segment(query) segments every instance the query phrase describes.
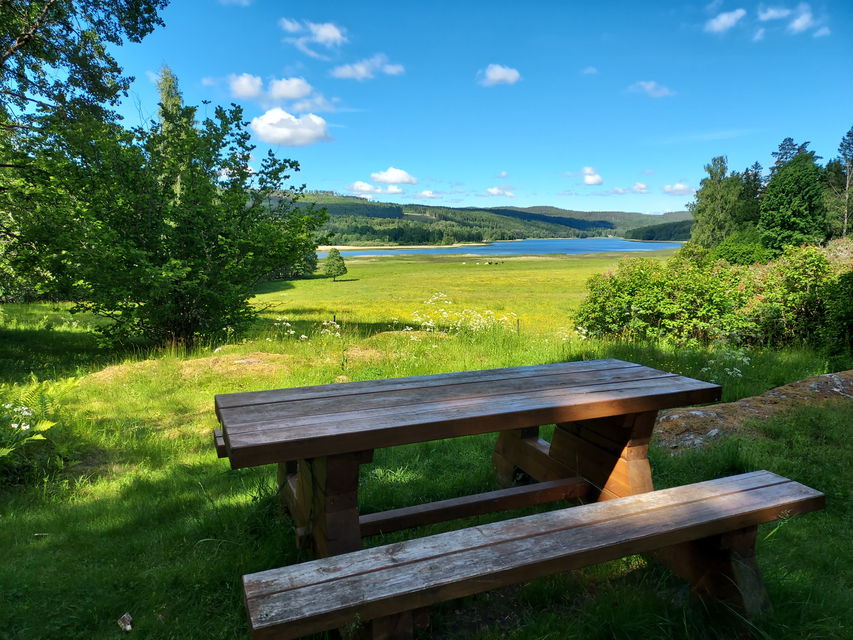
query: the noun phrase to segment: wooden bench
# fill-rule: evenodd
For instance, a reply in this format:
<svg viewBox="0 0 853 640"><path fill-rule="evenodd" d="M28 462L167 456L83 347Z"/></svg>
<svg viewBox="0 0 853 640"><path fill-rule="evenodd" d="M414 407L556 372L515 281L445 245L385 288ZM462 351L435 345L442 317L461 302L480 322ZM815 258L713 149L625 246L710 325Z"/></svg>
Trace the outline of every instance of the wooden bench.
<svg viewBox="0 0 853 640"><path fill-rule="evenodd" d="M753 555L758 524L823 508L824 494L764 470L745 474L538 514L368 549L243 576L246 601L254 639L288 639L370 620L373 639L411 637L413 611L433 604L544 576L643 552L651 552L691 584L694 592L734 603L753 616L770 608Z"/></svg>

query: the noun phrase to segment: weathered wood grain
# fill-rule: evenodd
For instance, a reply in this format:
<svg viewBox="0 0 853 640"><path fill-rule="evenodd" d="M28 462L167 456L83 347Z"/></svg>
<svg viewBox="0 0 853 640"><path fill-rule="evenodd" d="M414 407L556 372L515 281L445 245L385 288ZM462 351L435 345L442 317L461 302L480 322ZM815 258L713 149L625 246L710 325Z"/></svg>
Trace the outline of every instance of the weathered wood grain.
<svg viewBox="0 0 853 640"><path fill-rule="evenodd" d="M582 497L587 493L590 487L585 481L579 478L564 479L521 486L381 512L360 516L360 525L362 537L430 524L455 519Z"/></svg>
<svg viewBox="0 0 853 640"><path fill-rule="evenodd" d="M607 416L651 411L669 407L708 402L720 397L719 386L677 376L663 375L657 378L578 386L570 389L549 389L437 402L427 399L420 403L400 407L371 409L293 418L282 415L263 423L240 424L232 427L223 422L226 445L233 468L367 449L371 449L423 441Z"/></svg>
<svg viewBox="0 0 853 640"><path fill-rule="evenodd" d="M778 518L822 508L824 499L822 493L768 472L754 473L505 521L244 576L245 595L255 638L292 638L362 620L391 616L413 609L553 573L629 555L730 533ZM735 544L740 555L750 555L742 539Z"/></svg>

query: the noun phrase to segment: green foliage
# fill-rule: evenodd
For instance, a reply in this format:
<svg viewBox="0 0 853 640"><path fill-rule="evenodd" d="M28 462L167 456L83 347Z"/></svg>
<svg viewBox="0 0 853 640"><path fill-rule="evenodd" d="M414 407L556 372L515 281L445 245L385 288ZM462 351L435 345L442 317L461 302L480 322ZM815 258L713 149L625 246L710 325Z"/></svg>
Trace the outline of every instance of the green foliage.
<svg viewBox="0 0 853 640"><path fill-rule="evenodd" d="M826 234L826 213L821 184L821 169L817 166L813 153L805 152L796 155L783 165L779 167L768 183L760 207L760 217L758 226L764 246L778 253L783 247L824 241Z"/></svg>
<svg viewBox="0 0 853 640"><path fill-rule="evenodd" d="M733 233L721 241L709 254L710 259L722 259L732 264L747 265L769 261L774 255L762 244L761 236L754 226L749 226Z"/></svg>
<svg viewBox="0 0 853 640"><path fill-rule="evenodd" d="M240 108L215 108L213 117L196 122L196 108L182 106L173 76L163 74L161 120L130 132L112 123L95 120L65 122L45 115L44 136L28 139L26 149L36 166L2 193L4 209L12 212L17 224L13 267L20 273L46 272L52 276L42 287L69 293L79 311L89 311L112 320L99 328L108 339L123 343L139 337L158 344L175 343L191 346L198 338L216 338L247 327L254 314L248 303L257 282L274 269L293 262L316 246L315 233L325 218L321 211L294 208L291 203L302 190L284 188L290 171L298 170L298 163L267 154L256 173L247 166L252 148Z"/></svg>
<svg viewBox="0 0 853 640"><path fill-rule="evenodd" d="M712 248L718 245L726 238L736 232L754 224L758 217L758 200L761 190L760 165L755 165L743 173L733 172L729 174L726 159L721 156L712 159L711 164L704 166L708 176L702 180L694 202L688 206L696 221L691 231L691 241L700 246Z"/></svg>
<svg viewBox="0 0 853 640"><path fill-rule="evenodd" d="M51 431L56 424L56 415L59 407L58 400L74 383L73 379L62 383L39 382L32 380L30 384L20 387L0 387L0 486L39 481L62 467L64 460L64 450L52 436Z"/></svg>
<svg viewBox="0 0 853 640"><path fill-rule="evenodd" d="M805 343L846 351L850 349L851 324L849 306L851 264L844 258L831 263L829 251L817 247L785 247L778 261L745 267L688 254L680 254L666 262L645 258L623 259L613 272L592 277L588 284L589 295L578 310L576 321L578 331L587 336L627 339L668 339L680 344L705 343L718 340L739 344L775 346Z"/></svg>
<svg viewBox="0 0 853 640"><path fill-rule="evenodd" d="M348 271L343 258L338 249L331 247L324 262L324 272L327 277L332 277L334 282L337 278L347 273Z"/></svg>
<svg viewBox="0 0 853 640"><path fill-rule="evenodd" d="M290 262L272 271L266 278L270 280L291 280L308 277L312 275L317 269L318 260L315 246L308 246L303 253L298 255Z"/></svg>
<svg viewBox="0 0 853 640"><path fill-rule="evenodd" d="M691 236L691 230L694 224L693 220L685 220L683 221L664 223L632 229L625 233L625 238L649 241L676 241L689 240Z"/></svg>

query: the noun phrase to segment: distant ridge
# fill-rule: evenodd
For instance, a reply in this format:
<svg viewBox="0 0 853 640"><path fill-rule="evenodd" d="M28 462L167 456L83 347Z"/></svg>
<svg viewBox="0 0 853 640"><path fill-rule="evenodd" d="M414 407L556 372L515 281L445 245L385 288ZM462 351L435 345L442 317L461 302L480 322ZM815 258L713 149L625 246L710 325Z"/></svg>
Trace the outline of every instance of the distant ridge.
<svg viewBox="0 0 853 640"><path fill-rule="evenodd" d="M450 207L419 204L400 204L379 202L328 192L309 192L298 203L299 207L316 206L325 207L330 217L324 228L328 242L335 244L445 244L461 242L484 242L530 238L615 236L624 237L634 230L653 225L691 221L692 215L686 211L656 215L617 211L578 211L549 206L519 207Z"/></svg>

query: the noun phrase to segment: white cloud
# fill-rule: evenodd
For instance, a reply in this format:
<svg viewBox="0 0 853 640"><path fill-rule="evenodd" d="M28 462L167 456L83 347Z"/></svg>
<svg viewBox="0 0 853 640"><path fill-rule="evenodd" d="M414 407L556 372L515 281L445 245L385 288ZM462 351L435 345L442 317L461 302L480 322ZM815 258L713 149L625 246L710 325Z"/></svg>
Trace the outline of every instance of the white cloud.
<svg viewBox="0 0 853 640"><path fill-rule="evenodd" d="M442 197L431 190L424 190L416 195L417 198L434 199Z"/></svg>
<svg viewBox="0 0 853 640"><path fill-rule="evenodd" d="M721 13L706 22L705 27L705 31L716 33L722 33L733 27L746 15L746 10L739 8L729 12Z"/></svg>
<svg viewBox="0 0 853 640"><path fill-rule="evenodd" d="M156 85L160 80L160 74L146 69L145 74L147 78L151 83Z"/></svg>
<svg viewBox="0 0 853 640"><path fill-rule="evenodd" d="M796 34L800 33L814 26L815 26L815 21L809 5L804 3L797 6L797 16L788 24L788 30Z"/></svg>
<svg viewBox="0 0 853 640"><path fill-rule="evenodd" d="M293 78L273 79L269 82L269 96L274 99L291 100L296 100L304 98L311 94L313 89L309 83L304 78L298 77Z"/></svg>
<svg viewBox="0 0 853 640"><path fill-rule="evenodd" d="M314 114L297 117L277 107L267 111L261 116L252 119L250 125L259 138L268 143L289 146L305 146L330 139L327 132L327 124L324 119Z"/></svg>
<svg viewBox="0 0 853 640"><path fill-rule="evenodd" d="M514 84L520 80L521 76L517 69L512 68L497 64L489 64L485 70L478 71L479 83L483 86L492 86L500 84Z"/></svg>
<svg viewBox="0 0 853 640"><path fill-rule="evenodd" d="M644 194L648 193L648 188L647 184L640 182L635 182L633 186L631 187L631 191L635 193Z"/></svg>
<svg viewBox="0 0 853 640"><path fill-rule="evenodd" d="M829 27L823 26L816 31L812 36L816 38L828 36L832 33Z"/></svg>
<svg viewBox="0 0 853 640"><path fill-rule="evenodd" d="M486 195L491 196L500 196L512 198L515 197L512 187L506 186L497 186L497 187L486 188Z"/></svg>
<svg viewBox="0 0 853 640"><path fill-rule="evenodd" d="M207 77L203 77L200 82L202 86L210 87L211 86L216 86L217 82L215 78L208 76Z"/></svg>
<svg viewBox="0 0 853 640"><path fill-rule="evenodd" d="M340 100L334 97L331 101L326 99L322 94L316 94L308 98L296 102L292 105L292 109L298 113L315 112L332 112L337 110L335 103Z"/></svg>
<svg viewBox="0 0 853 640"><path fill-rule="evenodd" d="M399 75L405 72L403 65L389 63L388 57L385 54L379 53L369 58L350 64L342 65L334 68L331 72L331 76L342 79L353 79L361 81L373 78L377 72L389 75Z"/></svg>
<svg viewBox="0 0 853 640"><path fill-rule="evenodd" d="M315 50L312 45L318 45L330 49L340 46L348 41L343 28L330 22L322 23L315 23L308 21L299 21L286 18L281 18L278 25L288 33L294 34L301 33L306 34L293 38L285 38L285 41L291 43L298 49L311 57L323 60L329 59Z"/></svg>
<svg viewBox="0 0 853 640"><path fill-rule="evenodd" d="M791 14L791 9L780 7L761 7L758 11L758 19L761 21L765 21L776 20L785 18Z"/></svg>
<svg viewBox="0 0 853 640"><path fill-rule="evenodd" d="M348 190L353 193L364 196L370 196L378 194L388 194L395 195L404 193L403 189L395 185L391 185L386 188L378 187L362 181L357 181L348 186Z"/></svg>
<svg viewBox="0 0 853 640"><path fill-rule="evenodd" d="M245 7L252 5L252 0L219 0L219 3L223 5L235 5Z"/></svg>
<svg viewBox="0 0 853 640"><path fill-rule="evenodd" d="M761 28L757 29L754 34L752 40L755 42L762 41L765 35L765 28Z"/></svg>
<svg viewBox="0 0 853 640"><path fill-rule="evenodd" d="M586 66L581 72L582 74L589 75L596 74L598 73L598 69L596 67L592 66Z"/></svg>
<svg viewBox="0 0 853 640"><path fill-rule="evenodd" d="M289 33L297 33L303 30L303 25L299 21L293 20L286 18L281 18L279 22L280 27L285 31Z"/></svg>
<svg viewBox="0 0 853 640"><path fill-rule="evenodd" d="M377 182L387 184L417 184L419 180L403 170L392 167L389 167L387 170L373 173L371 175L372 179Z"/></svg>
<svg viewBox="0 0 853 640"><path fill-rule="evenodd" d="M498 175L498 177L502 179L506 179L509 175L510 174L506 171L500 171Z"/></svg>
<svg viewBox="0 0 853 640"><path fill-rule="evenodd" d="M676 183L671 185L665 185L663 188L663 193L676 196L689 195L693 193L693 189L687 185L683 183Z"/></svg>
<svg viewBox="0 0 853 640"><path fill-rule="evenodd" d="M583 180L585 185L591 185L589 186L599 185L603 183L602 177L596 172L594 168L590 167L583 167Z"/></svg>
<svg viewBox="0 0 853 640"><path fill-rule="evenodd" d="M647 169L642 172L646 175L652 175L656 172L655 171L651 169Z"/></svg>
<svg viewBox="0 0 853 640"><path fill-rule="evenodd" d="M638 81L628 87L628 91L635 92L641 92L653 98L660 98L675 95L674 91L665 86L661 85L655 81Z"/></svg>
<svg viewBox="0 0 853 640"><path fill-rule="evenodd" d="M263 82L261 78L248 73L244 73L239 75L232 74L228 76L228 81L232 96L240 98L255 98L261 95Z"/></svg>

